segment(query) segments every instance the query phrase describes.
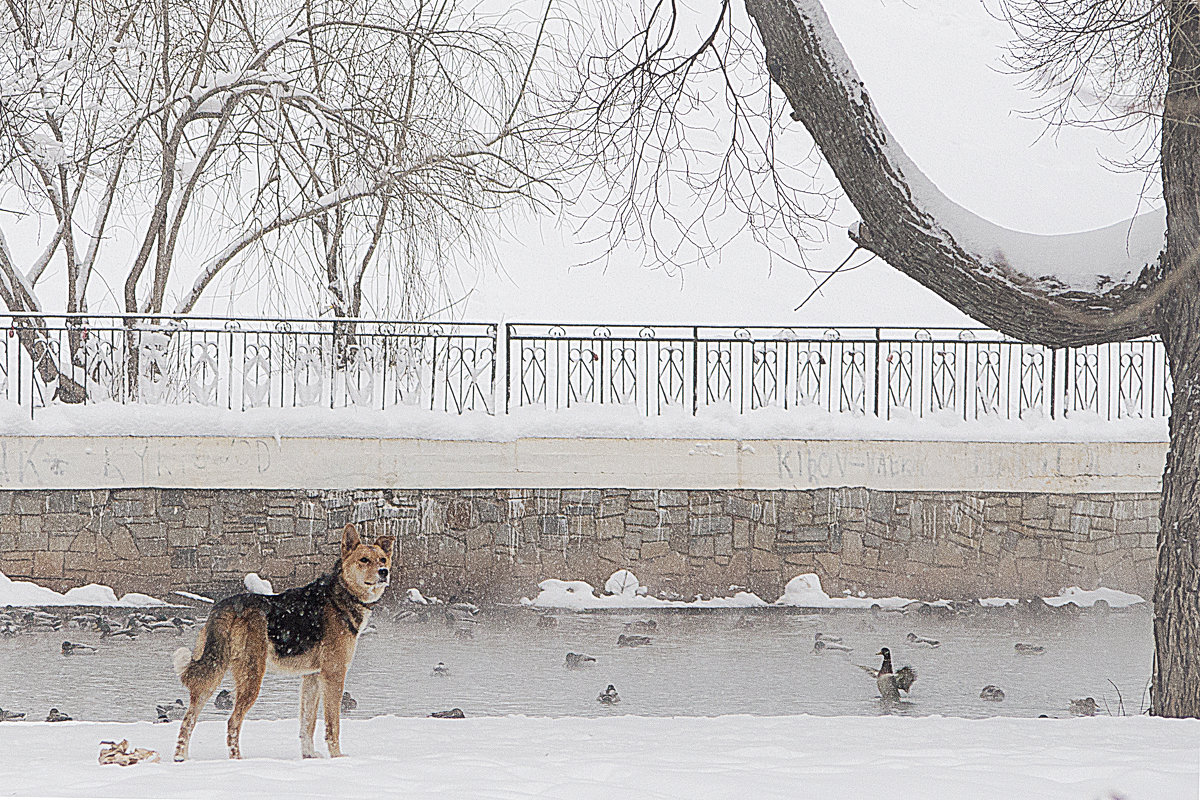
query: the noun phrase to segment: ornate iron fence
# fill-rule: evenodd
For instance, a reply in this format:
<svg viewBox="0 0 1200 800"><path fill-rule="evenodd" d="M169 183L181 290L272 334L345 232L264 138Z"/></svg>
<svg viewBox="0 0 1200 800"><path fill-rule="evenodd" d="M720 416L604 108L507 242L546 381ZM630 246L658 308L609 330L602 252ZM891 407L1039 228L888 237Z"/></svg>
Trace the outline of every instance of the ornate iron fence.
<svg viewBox="0 0 1200 800"><path fill-rule="evenodd" d="M443 324L375 320L237 319L135 315L116 317L0 314L5 334L0 342L0 397L34 408L71 395L93 402L142 403L160 405L193 404L239 410L266 407L354 407L384 409L403 404L458 413L474 411L495 412L496 325L458 322Z"/></svg>
<svg viewBox="0 0 1200 800"><path fill-rule="evenodd" d="M1017 342L988 329L739 327L733 326L613 326L509 323L506 327L506 407L539 406L559 409L588 404L632 405L652 416L675 406L700 415L708 407L725 406L743 413L766 407L791 409L808 406L831 412L888 418L950 412L964 419L1052 417L1088 412L1110 419L1160 417L1169 414L1171 388L1160 341L1152 339L1077 348L1054 349Z"/></svg>
<svg viewBox="0 0 1200 800"><path fill-rule="evenodd" d="M497 370L504 367L505 412L516 407L568 408L612 404L659 416L673 407L696 416L720 407L746 413L765 408L818 408L832 413L889 418L951 413L964 419L1058 417L1084 411L1108 419L1165 417L1169 413L1171 389L1162 346L1156 338L1062 350L1024 344L985 329L870 328L505 324L502 343L496 324L407 322L379 320L276 320L185 317L0 314L0 398L36 409L54 400L208 406L239 410L265 407L386 408L405 405L453 413L496 413Z"/></svg>

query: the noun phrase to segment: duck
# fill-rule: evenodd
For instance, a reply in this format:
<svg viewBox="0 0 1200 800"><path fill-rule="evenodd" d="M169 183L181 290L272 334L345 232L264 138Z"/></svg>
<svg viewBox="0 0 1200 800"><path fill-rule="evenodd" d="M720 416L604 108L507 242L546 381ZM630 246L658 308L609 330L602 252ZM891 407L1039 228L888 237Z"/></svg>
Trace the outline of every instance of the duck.
<svg viewBox="0 0 1200 800"><path fill-rule="evenodd" d="M653 632L657 632L657 622L651 618L644 620L636 620L626 623L625 628L630 631Z"/></svg>
<svg viewBox="0 0 1200 800"><path fill-rule="evenodd" d="M940 646L940 641L920 636L910 631L905 638L911 644L928 646L932 648L936 648Z"/></svg>
<svg viewBox="0 0 1200 800"><path fill-rule="evenodd" d="M117 630L112 629L107 623L105 628L101 630L101 638L112 638L125 637L132 640L138 636L140 626L132 617L128 622L127 627Z"/></svg>
<svg viewBox="0 0 1200 800"><path fill-rule="evenodd" d="M819 631L814 633L814 643L817 641L824 641L827 643L843 644L843 637L839 636L833 636L825 634Z"/></svg>
<svg viewBox="0 0 1200 800"><path fill-rule="evenodd" d="M358 705L357 701L352 696L348 691L344 691L341 700L340 705L341 711L350 711L356 709Z"/></svg>
<svg viewBox="0 0 1200 800"><path fill-rule="evenodd" d="M79 654L95 653L98 649L93 646L84 644L73 643L63 640L61 647L61 653L65 656Z"/></svg>
<svg viewBox="0 0 1200 800"><path fill-rule="evenodd" d="M0 722L7 721L17 721L24 720L26 716L24 712L16 712L0 708Z"/></svg>
<svg viewBox="0 0 1200 800"><path fill-rule="evenodd" d="M609 684L603 692L597 698L598 702L604 705L614 705L620 702L620 698L613 684Z"/></svg>
<svg viewBox="0 0 1200 800"><path fill-rule="evenodd" d="M156 620L145 623L143 626L149 630L170 630L178 634L182 633L184 629L184 625L183 620L179 617L173 617L172 619L166 620Z"/></svg>
<svg viewBox="0 0 1200 800"><path fill-rule="evenodd" d="M638 647L652 644L651 637L640 635L630 635L622 634L618 636L617 647Z"/></svg>
<svg viewBox="0 0 1200 800"><path fill-rule="evenodd" d="M540 629L552 629L558 627L558 621L556 617L549 615L543 615L538 617L537 628Z"/></svg>
<svg viewBox="0 0 1200 800"><path fill-rule="evenodd" d="M437 711L433 712L428 715L429 718L450 719L461 719L465 718L465 713L458 707L449 710Z"/></svg>
<svg viewBox="0 0 1200 800"><path fill-rule="evenodd" d="M1079 699L1074 699L1069 702L1069 712L1074 716L1095 716L1098 709L1098 705L1094 698L1090 697Z"/></svg>
<svg viewBox="0 0 1200 800"><path fill-rule="evenodd" d="M1016 643L1014 646L1015 651L1020 654L1031 655L1039 655L1044 653L1046 649L1042 646L1024 643Z"/></svg>
<svg viewBox="0 0 1200 800"><path fill-rule="evenodd" d="M868 667L861 667L865 671L875 676L881 698L886 702L900 702L900 691L908 693L917 676L916 671L910 666L904 666L897 672L893 672L890 648L884 647L876 654L883 658L879 671Z"/></svg>
<svg viewBox="0 0 1200 800"><path fill-rule="evenodd" d="M176 721L182 719L186 712L187 707L182 700L177 698L173 703L167 704L156 704L156 710L158 718L158 722Z"/></svg>
<svg viewBox="0 0 1200 800"><path fill-rule="evenodd" d="M46 718L46 722L54 722L71 721L72 719L70 716L60 712L58 708L52 707L49 712Z"/></svg>
<svg viewBox="0 0 1200 800"><path fill-rule="evenodd" d="M831 652L844 653L849 654L854 649L838 642L828 641L824 639L815 639L813 653Z"/></svg>
<svg viewBox="0 0 1200 800"><path fill-rule="evenodd" d="M999 702L1005 700L1005 693L1000 687L990 684L982 688L979 696L981 700L995 702Z"/></svg>
<svg viewBox="0 0 1200 800"><path fill-rule="evenodd" d="M222 689L217 695L214 702L214 706L219 710L231 710L233 706L234 702L233 694L227 689Z"/></svg>
<svg viewBox="0 0 1200 800"><path fill-rule="evenodd" d="M435 677L448 677L450 673L450 669L443 662L439 662L433 669L431 674Z"/></svg>
<svg viewBox="0 0 1200 800"><path fill-rule="evenodd" d="M568 669L578 669L586 667L596 662L596 658L585 654L571 652L567 652L564 667Z"/></svg>

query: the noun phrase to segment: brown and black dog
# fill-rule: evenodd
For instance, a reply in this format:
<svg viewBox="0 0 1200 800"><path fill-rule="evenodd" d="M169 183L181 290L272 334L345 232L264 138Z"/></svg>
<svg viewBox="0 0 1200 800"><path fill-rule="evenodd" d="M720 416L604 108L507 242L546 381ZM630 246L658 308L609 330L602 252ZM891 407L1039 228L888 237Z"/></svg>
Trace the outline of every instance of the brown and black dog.
<svg viewBox="0 0 1200 800"><path fill-rule="evenodd" d="M174 760L186 760L190 738L201 709L219 686L227 670L232 670L237 694L226 730L230 758L240 758L239 736L243 719L257 699L266 670L303 675L300 697L300 732L302 756L318 757L313 742L318 704L324 701L325 737L331 758L340 756L340 707L346 675L355 652L357 638L387 587L394 537L381 536L372 544L364 543L353 523L344 528L340 558L333 571L302 587L291 589L276 595L238 594L215 604L192 652L182 647L174 653L175 670L190 693L190 704L181 724Z"/></svg>

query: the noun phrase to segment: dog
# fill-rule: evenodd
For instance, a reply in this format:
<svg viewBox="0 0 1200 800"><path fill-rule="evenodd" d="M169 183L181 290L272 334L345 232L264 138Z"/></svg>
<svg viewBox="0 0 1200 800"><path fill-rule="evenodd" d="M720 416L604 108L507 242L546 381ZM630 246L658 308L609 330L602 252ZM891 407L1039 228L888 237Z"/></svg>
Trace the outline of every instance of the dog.
<svg viewBox="0 0 1200 800"><path fill-rule="evenodd" d="M232 670L235 683L235 699L227 725L227 746L231 759L241 758L239 739L242 722L258 696L266 670L303 675L300 696L300 727L301 753L304 758L318 758L313 742L318 704L324 705L325 737L330 757L340 757L340 712L346 674L351 663L359 635L388 586L394 537L381 535L372 545L364 542L353 524L347 524L343 532L340 558L332 571L309 584L274 595L241 593L215 603L193 649L179 648L173 656L175 670L191 697L181 725L173 760L186 761L190 738L200 712L219 686L226 672Z"/></svg>

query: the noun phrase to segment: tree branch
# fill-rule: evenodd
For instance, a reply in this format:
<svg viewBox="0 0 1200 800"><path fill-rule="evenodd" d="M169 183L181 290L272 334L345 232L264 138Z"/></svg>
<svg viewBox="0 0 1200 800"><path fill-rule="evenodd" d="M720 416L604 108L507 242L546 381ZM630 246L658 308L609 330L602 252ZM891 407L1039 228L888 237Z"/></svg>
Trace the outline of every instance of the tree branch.
<svg viewBox="0 0 1200 800"><path fill-rule="evenodd" d="M1023 340L1055 346L1074 346L1133 338L1155 332L1154 312L1166 223L1161 213L1140 216L1129 222L1085 234L1040 237L1000 228L949 201L901 150L883 124L817 0L745 0L766 47L768 71L814 139L863 222L851 229L850 238L986 325ZM1081 275L1079 266L1098 261L1113 268ZM1128 233L1132 245L1127 253L1120 252Z"/></svg>

